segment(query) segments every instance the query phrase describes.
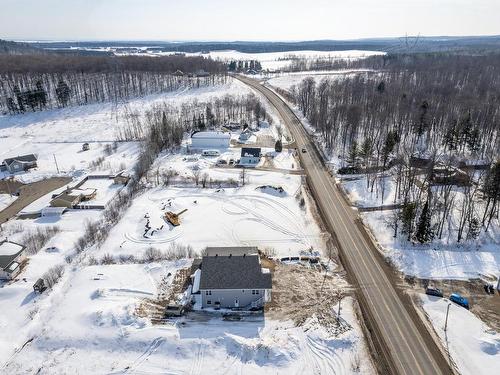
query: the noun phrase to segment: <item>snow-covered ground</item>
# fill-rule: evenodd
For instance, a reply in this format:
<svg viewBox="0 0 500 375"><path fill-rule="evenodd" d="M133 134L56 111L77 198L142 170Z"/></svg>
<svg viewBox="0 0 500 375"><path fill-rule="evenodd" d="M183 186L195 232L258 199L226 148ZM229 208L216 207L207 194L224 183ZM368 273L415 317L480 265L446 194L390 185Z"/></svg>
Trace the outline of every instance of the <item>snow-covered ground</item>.
<svg viewBox="0 0 500 375"><path fill-rule="evenodd" d="M19 241L30 231L56 226L60 229L39 252L28 257L28 261L16 281L0 284L0 373L156 373L227 374L235 371L252 374L317 373L373 373L351 299L347 296L342 303L342 317L353 328L335 337L312 318L298 327L290 320L259 316L238 322L223 321L219 316L191 315L170 324L154 325L136 310L147 300L156 300L161 286L171 286L175 272L191 265L191 259L138 264L92 265L91 259L99 261L106 253L116 257L134 255L136 262L149 246L165 251L174 243L192 246L197 251L207 246L250 245L276 249L276 255L296 255L311 248L321 253L325 245L325 240L301 187L302 176L295 174L297 166L292 150L276 154L270 149L262 149L274 155L274 167L281 171L246 170L245 186L219 189L216 185L206 189L193 185L194 170L208 174L209 178L223 182L240 180L241 168L215 166L218 159L186 154L183 146L181 153L160 155L151 171L172 169L185 179L185 185L151 187L137 197L102 245L75 256L75 242L83 235L87 222L98 220L103 212L98 210L71 210L61 216L9 221L2 226L3 234L13 241ZM126 123L120 112L112 105L101 104L0 118L0 144L8 155L35 151L39 156L39 169L15 176L22 181L31 181L47 176L65 174L73 177L72 185L88 172L104 174L132 168L140 150L136 142L122 142L110 154L109 149L118 129ZM130 110L138 109L142 112L155 103L169 98L174 105L195 99L203 100L213 96L229 94L245 94L251 91L232 79L227 85L135 100L125 105ZM32 286L50 267L63 264L65 272L54 288L40 295L33 292ZM106 203L116 192L111 180L88 180L81 188L98 188L96 202ZM181 217L181 226L173 228L162 218L166 210L178 211L189 208ZM53 191L27 207L25 211L37 211L48 204ZM222 157L239 158L240 149L231 146ZM258 136L274 136L275 125L257 131ZM90 142L90 151L80 151L83 141ZM145 233L145 216L149 216L151 230ZM54 154L59 168L55 167ZM304 207L300 197L305 197Z"/></svg>
<svg viewBox="0 0 500 375"><path fill-rule="evenodd" d="M309 374L352 373L359 365L359 372L365 374L374 373L368 361L352 308L352 301L347 298L343 305L343 318L355 328L336 337L331 336L311 319L304 327L295 327L292 322L271 320L260 317L250 317L239 322L224 321L218 316L194 315L179 319L177 324L152 325L147 319L138 317L135 311L142 299L155 297L157 286L163 276L189 264L185 261L135 265L90 266L70 273L71 283L67 282L54 292L53 300L57 304L48 313L35 317L39 335L23 349L22 354L15 356L4 370L13 373L34 373L40 370L44 373L111 373L228 374L233 372L248 374L279 374L294 373Z"/></svg>
<svg viewBox="0 0 500 375"><path fill-rule="evenodd" d="M212 51L207 54L202 55L205 56L210 56L212 59L225 61L238 60L256 60L260 62L264 70L268 69L273 70L281 69L289 65L295 58L304 58L310 60L321 58L327 59L328 58L341 60L348 59L358 59L379 54L384 54L383 52L354 50L340 51L297 51L281 52L259 53L245 53L232 50L228 50L226 51Z"/></svg>
<svg viewBox="0 0 500 375"><path fill-rule="evenodd" d="M460 373L464 375L482 374L487 375L497 373L499 368L500 360L500 334L491 329L487 326L471 312L445 299L425 295L421 295L422 305L442 343L444 348L449 351ZM447 305L450 304L447 328L446 333L444 330L446 315Z"/></svg>
<svg viewBox="0 0 500 375"><path fill-rule="evenodd" d="M389 227L390 215L394 214L390 211L378 211L376 212L367 212L362 214L364 222L371 228L378 241L382 246L384 251L402 272L422 278L447 279L471 279L486 276L490 278L498 278L500 274L500 252L499 247L500 236L497 225L487 233L482 232L479 239L465 241L459 245L454 240L448 244L444 241L440 242L436 240L429 244L422 244L414 245L399 237L393 238L393 229Z"/></svg>
<svg viewBox="0 0 500 375"><path fill-rule="evenodd" d="M1 211L7 207L16 200L17 197L9 194L0 194L0 211Z"/></svg>
<svg viewBox="0 0 500 375"><path fill-rule="evenodd" d="M258 76L263 78L267 78L267 83L271 85L288 91L292 86L298 86L306 77L313 77L318 84L323 79L327 79L332 80L341 79L345 77L350 77L361 74L365 74L370 71L359 69L361 70L340 70L318 71L309 71L297 72L283 73L267 76Z"/></svg>
<svg viewBox="0 0 500 375"><path fill-rule="evenodd" d="M256 188L264 184L270 184L270 179L263 177L261 172L247 172L251 183L239 188L212 189L192 188L162 188L152 189L136 199L121 222L112 230L108 241L102 246L102 251L113 255L117 253L138 256L150 247L164 247L173 242L192 246L197 252L208 246L246 246L273 247L280 256L296 255L311 248L321 253L324 246L320 230L308 212L300 209L296 195L300 188L300 176L280 175L273 178L274 185L281 186L285 189L285 193L277 195ZM181 226L173 227L166 222L164 215L166 211L179 212L185 209L189 210L181 216ZM147 231L146 222L150 222L151 230Z"/></svg>
<svg viewBox="0 0 500 375"><path fill-rule="evenodd" d="M376 51L354 50L332 51L317 51L313 50L293 51L276 52L250 53L241 52L234 50L218 50L205 53L198 52L194 53L184 53L188 56L198 56L209 57L215 60L226 62L234 60L239 60L243 61L256 60L260 62L263 70L278 70L290 65L290 63L298 58L312 60L320 59L345 60L350 60L363 58L375 55L385 54L384 52ZM72 49L80 49L97 51L116 52L116 48L111 47L101 48L82 48L76 47ZM170 55L177 52L166 52L148 51L144 49L140 54L145 55ZM128 54L128 51L123 54Z"/></svg>
<svg viewBox="0 0 500 375"><path fill-rule="evenodd" d="M394 220L395 210L367 212L360 213L364 222L371 230L384 253L395 265L403 273L421 278L450 279L462 279L481 278L498 279L500 275L500 223L498 219L493 219L488 232L481 231L477 239L463 240L461 244L456 242L459 217L459 208L464 196L462 189L457 187L453 192L455 196L455 209L451 214L444 227L441 239L436 238L430 244L413 244L407 241L399 228L398 236L394 238L394 230L391 224ZM353 204L359 207L374 207L402 202L394 201L396 187L394 171L389 170L375 182L374 189L367 186L365 175L347 175L343 180L337 179ZM324 158L335 171L344 164L337 152L328 153L317 137L317 142ZM314 130L297 108L292 106L306 129L311 135L315 136ZM384 193L382 201L382 188Z"/></svg>
<svg viewBox="0 0 500 375"><path fill-rule="evenodd" d="M127 125L126 115L135 111L142 114L155 105L167 101L171 106L195 99L202 101L214 97L228 94L245 95L251 90L237 80L229 80L227 84L196 89L181 89L175 92L148 96L125 103L102 103L14 115L0 115L0 161L6 158L31 153L38 154L38 168L25 172L16 174L15 178L26 183L57 175L66 175L78 177L89 171L96 169L103 173L114 173L123 169L123 166L131 167L138 155L138 142L120 142L117 149L109 153L109 149L121 129ZM90 150L82 152L82 145L85 141L90 144ZM8 174L1 172L0 179ZM99 161L100 157L105 157L104 161Z"/></svg>
<svg viewBox="0 0 500 375"><path fill-rule="evenodd" d="M33 331L37 329L30 316L36 316L40 310L50 309L52 300L44 295L40 296L33 292L33 285L51 267L65 263L65 257L74 253L74 243L82 234L87 221L95 220L101 212L92 210L82 210L69 212L60 217L50 217L19 221L13 220L3 224L3 235L7 235L10 241L21 242L22 237L29 231L57 225L60 230L36 255L29 256L29 261L18 277L18 281L0 284L0 299L1 303L0 316L0 366L12 355L15 349L20 347L26 340L30 338Z"/></svg>

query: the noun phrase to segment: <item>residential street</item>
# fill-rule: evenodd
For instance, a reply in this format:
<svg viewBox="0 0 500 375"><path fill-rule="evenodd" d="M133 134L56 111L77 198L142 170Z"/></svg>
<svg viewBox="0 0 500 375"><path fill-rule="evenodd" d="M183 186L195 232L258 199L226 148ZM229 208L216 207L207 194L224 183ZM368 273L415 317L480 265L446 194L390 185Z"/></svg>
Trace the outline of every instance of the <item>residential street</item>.
<svg viewBox="0 0 500 375"><path fill-rule="evenodd" d="M294 113L278 95L255 80L240 76L235 77L263 94L277 110L296 142L302 166L307 174L309 184L325 221L340 245L340 258L357 288L357 296L375 347L384 363L379 369L382 373L413 374L449 374L451 370L423 323L415 312L408 298L395 288L396 280L362 227L357 212L346 203L329 172L325 167L315 145Z"/></svg>

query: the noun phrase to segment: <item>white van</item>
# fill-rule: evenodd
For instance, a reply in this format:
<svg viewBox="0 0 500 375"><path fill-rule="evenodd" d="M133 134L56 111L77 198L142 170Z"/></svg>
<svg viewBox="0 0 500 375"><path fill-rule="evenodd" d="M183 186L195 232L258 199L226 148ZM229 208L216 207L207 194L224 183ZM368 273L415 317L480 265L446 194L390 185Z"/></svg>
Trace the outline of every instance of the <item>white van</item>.
<svg viewBox="0 0 500 375"><path fill-rule="evenodd" d="M203 156L220 156L220 152L217 150L203 150L202 153Z"/></svg>

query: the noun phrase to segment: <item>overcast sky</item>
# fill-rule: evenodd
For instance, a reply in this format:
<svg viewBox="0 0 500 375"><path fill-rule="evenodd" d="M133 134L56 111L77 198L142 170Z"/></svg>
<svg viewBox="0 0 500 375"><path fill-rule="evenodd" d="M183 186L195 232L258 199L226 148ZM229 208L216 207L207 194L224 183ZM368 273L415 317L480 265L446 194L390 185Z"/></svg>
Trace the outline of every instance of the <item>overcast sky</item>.
<svg viewBox="0 0 500 375"><path fill-rule="evenodd" d="M383 37L421 34L430 36L447 35L500 35L500 0L267 0L27 0L0 0L0 39L33 40L45 39L58 40L300 40L323 39L348 39L372 37Z"/></svg>

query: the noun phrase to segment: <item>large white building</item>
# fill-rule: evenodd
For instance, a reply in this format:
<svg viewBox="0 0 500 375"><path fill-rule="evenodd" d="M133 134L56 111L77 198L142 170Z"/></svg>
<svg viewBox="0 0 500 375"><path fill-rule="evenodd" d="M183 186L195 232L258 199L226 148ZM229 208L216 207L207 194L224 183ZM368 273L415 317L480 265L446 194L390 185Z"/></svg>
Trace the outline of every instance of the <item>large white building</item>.
<svg viewBox="0 0 500 375"><path fill-rule="evenodd" d="M200 131L192 134L191 139L191 148L195 150L214 149L221 149L229 147L231 137L230 133L218 131Z"/></svg>

